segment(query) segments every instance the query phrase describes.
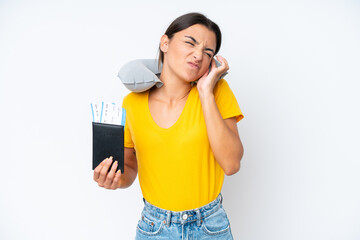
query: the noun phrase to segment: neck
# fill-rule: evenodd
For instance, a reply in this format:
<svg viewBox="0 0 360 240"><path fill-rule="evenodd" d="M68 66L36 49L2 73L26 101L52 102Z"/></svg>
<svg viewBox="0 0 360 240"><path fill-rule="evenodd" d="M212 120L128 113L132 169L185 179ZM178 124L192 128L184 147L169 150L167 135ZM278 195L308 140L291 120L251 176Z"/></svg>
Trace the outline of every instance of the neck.
<svg viewBox="0 0 360 240"><path fill-rule="evenodd" d="M168 69L167 71L164 67L160 75L160 79L163 83L163 86L159 88L153 88L152 91L159 98L169 103L174 103L183 100L189 94L192 87L189 82L187 82L179 78L174 74L170 75Z"/></svg>

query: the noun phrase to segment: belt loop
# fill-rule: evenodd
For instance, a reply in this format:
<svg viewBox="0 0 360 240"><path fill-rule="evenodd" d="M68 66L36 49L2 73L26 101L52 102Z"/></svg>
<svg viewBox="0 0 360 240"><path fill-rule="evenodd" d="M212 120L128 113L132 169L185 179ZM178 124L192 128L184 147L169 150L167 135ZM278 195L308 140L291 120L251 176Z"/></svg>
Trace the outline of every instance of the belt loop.
<svg viewBox="0 0 360 240"><path fill-rule="evenodd" d="M221 193L220 194L220 201L221 205L223 201L223 197Z"/></svg>
<svg viewBox="0 0 360 240"><path fill-rule="evenodd" d="M170 225L171 215L171 213L168 209L167 214L167 221L166 219L167 223L167 227L171 226Z"/></svg>
<svg viewBox="0 0 360 240"><path fill-rule="evenodd" d="M197 226L200 227L202 221L200 211L199 209L196 210L197 220Z"/></svg>
<svg viewBox="0 0 360 240"><path fill-rule="evenodd" d="M145 200L143 196L143 201L145 205Z"/></svg>

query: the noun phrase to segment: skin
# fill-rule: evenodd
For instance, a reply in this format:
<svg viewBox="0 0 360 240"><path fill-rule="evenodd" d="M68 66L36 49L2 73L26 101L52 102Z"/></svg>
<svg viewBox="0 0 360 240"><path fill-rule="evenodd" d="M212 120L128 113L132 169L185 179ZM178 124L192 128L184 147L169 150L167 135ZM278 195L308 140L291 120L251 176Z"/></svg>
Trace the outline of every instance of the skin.
<svg viewBox="0 0 360 240"><path fill-rule="evenodd" d="M208 49L216 49L216 34L200 24L196 24L176 33L171 40L164 34L160 40L160 48L164 55L164 61L160 79L165 84L160 88L152 88L149 93L149 106L150 112L154 120L160 127L167 128L171 127L177 120L181 114L191 88L190 82L198 80L197 86L207 129L210 144L216 160L228 176L232 175L239 171L240 167L240 162L243 155L243 146L240 139L238 131L235 117L223 119L216 104L213 91L217 80L224 73L229 70L229 66L225 58L217 55L217 60L221 63L221 67L216 67L213 52ZM111 158L105 159L94 171L94 179L100 187L108 189L126 188L130 186L136 178L137 172L137 162L134 148L125 148L125 157L124 159L125 173L123 174L119 171L115 174L116 164L114 164L110 172L108 170L112 162ZM192 62L198 64L199 68L194 68L187 62ZM196 40L197 44L190 38L185 36L191 36ZM209 70L210 63L212 67L210 73Z"/></svg>

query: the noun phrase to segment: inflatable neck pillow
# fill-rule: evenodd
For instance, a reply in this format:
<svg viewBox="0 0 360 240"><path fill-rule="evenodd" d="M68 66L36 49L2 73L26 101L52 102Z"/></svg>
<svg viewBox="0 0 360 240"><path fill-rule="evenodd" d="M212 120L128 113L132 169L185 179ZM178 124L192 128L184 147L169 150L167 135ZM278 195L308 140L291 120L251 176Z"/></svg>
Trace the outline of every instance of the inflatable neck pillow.
<svg viewBox="0 0 360 240"><path fill-rule="evenodd" d="M118 76L127 89L133 92L142 92L152 88L155 84L158 89L163 86L163 82L159 79L162 68L162 64L160 64L160 69L158 69L158 59L137 59L128 62L122 66L118 73ZM217 68L222 64L214 58ZM224 72L218 80L222 79L229 72ZM197 83L197 80L191 83L192 84Z"/></svg>

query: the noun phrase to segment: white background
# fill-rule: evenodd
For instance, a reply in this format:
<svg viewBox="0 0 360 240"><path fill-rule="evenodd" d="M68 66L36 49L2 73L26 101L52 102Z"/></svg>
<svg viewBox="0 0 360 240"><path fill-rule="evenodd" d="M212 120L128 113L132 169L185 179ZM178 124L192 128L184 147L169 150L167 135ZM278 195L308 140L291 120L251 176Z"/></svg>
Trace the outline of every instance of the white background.
<svg viewBox="0 0 360 240"><path fill-rule="evenodd" d="M66 0L60 1L2 1L0 3L0 146L1 150L0 197L0 239L85 239L133 239L143 203L138 180L128 189L113 191L99 188L92 178L91 162L92 156L92 135L90 102L100 100L120 102L128 92L117 77L118 69L128 61L140 58L156 58L160 38L170 23L178 16L193 11L201 12L219 25L224 36L220 53L228 60L230 69L226 79L235 94L245 118L238 123L239 133L245 149L241 170L235 175L226 178L223 186L224 206L228 214L235 239L251 240L360 239L359 146L359 127L360 5L359 1L303 1L207 1L113 1Z"/></svg>

